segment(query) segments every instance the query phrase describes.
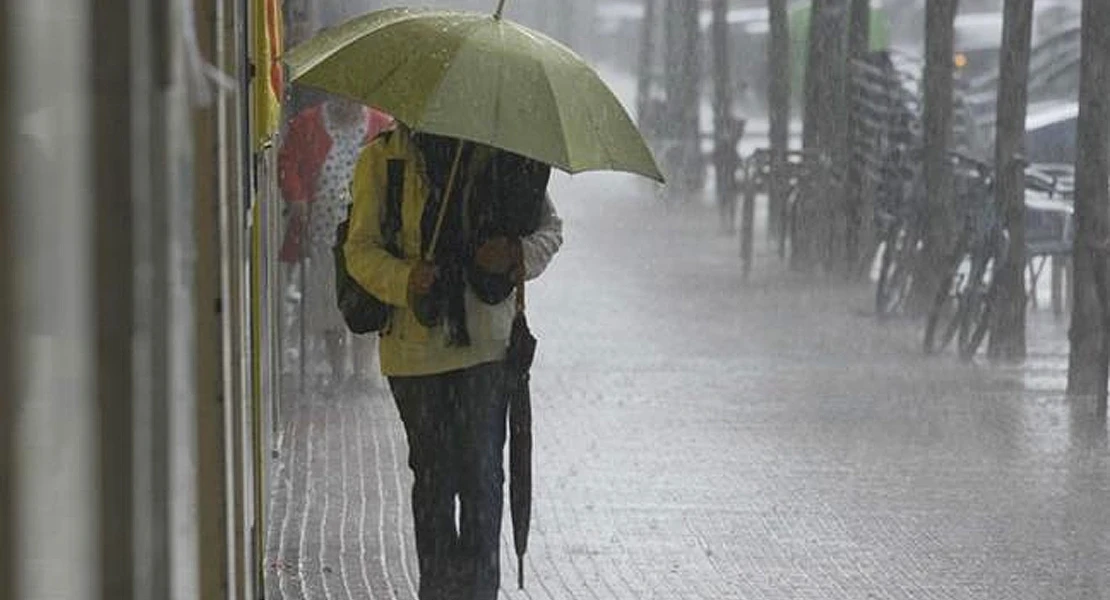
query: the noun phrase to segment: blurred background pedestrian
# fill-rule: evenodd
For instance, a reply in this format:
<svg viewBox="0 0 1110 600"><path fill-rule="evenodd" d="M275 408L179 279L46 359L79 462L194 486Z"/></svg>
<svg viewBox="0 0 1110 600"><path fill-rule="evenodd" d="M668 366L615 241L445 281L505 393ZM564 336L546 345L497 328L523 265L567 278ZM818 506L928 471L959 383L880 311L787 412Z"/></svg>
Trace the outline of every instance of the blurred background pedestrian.
<svg viewBox="0 0 1110 600"><path fill-rule="evenodd" d="M312 360L313 374L322 377L319 387L331 390L343 385L366 379L372 370L374 340L351 337L336 306L334 273L332 253L336 228L346 215L350 199L349 188L354 164L360 148L392 122L385 114L343 98L333 97L303 109L290 121L279 155L279 183L289 210L286 238L281 259L288 264L302 262L304 330L309 340L304 346ZM346 369L350 358L352 369Z"/></svg>

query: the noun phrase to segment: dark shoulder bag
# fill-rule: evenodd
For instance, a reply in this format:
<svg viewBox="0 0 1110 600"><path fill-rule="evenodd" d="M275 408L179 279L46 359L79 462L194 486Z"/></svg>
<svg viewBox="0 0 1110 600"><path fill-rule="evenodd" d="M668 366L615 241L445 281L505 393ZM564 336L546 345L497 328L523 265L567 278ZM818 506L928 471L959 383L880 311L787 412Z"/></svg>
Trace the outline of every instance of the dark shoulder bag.
<svg viewBox="0 0 1110 600"><path fill-rule="evenodd" d="M356 334L386 331L393 308L364 289L351 275L347 269L344 247L348 236L350 207L348 207L348 217L339 224L336 231L336 242L333 248L337 304L349 329ZM405 160L392 159L387 162L387 198L381 217L381 228L386 250L396 257L400 257L399 238L401 226L401 206L403 195Z"/></svg>

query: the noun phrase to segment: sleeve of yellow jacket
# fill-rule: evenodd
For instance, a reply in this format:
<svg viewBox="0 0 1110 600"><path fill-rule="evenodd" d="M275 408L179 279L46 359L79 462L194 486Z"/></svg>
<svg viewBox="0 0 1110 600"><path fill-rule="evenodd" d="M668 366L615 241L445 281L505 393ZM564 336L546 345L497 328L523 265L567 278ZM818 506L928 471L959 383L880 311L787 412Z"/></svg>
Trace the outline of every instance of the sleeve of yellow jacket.
<svg viewBox="0 0 1110 600"><path fill-rule="evenodd" d="M352 177L351 192L353 200L347 241L344 248L348 271L357 283L383 302L396 306L407 307L408 303L407 295L409 275L415 263L394 257L385 248L381 233L382 204L385 199L387 186L385 151L385 140L379 137L361 151Z"/></svg>

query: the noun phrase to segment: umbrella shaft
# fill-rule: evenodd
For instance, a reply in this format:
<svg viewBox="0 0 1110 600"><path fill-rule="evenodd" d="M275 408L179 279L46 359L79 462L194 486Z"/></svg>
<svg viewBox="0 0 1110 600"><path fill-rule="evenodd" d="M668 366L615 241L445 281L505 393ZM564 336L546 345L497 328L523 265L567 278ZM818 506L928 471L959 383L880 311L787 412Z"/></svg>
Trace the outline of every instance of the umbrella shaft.
<svg viewBox="0 0 1110 600"><path fill-rule="evenodd" d="M500 0L497 8L494 15L495 19L501 19L504 7L506 3L506 0Z"/></svg>
<svg viewBox="0 0 1110 600"><path fill-rule="evenodd" d="M437 221L431 241L426 252L425 262L434 262L435 250L445 218L448 206L460 164L465 142L463 140L459 140L457 148L446 187L443 193L443 197L437 218Z"/></svg>

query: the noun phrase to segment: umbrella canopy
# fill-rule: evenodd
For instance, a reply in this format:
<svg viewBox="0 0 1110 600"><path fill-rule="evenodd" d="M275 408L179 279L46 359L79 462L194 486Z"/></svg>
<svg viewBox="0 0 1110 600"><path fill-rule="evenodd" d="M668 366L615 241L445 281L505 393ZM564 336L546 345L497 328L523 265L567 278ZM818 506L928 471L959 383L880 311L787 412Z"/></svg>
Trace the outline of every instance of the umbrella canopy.
<svg viewBox="0 0 1110 600"><path fill-rule="evenodd" d="M663 177L647 145L620 102L592 68L566 46L538 32L499 17L475 12L404 8L375 11L323 31L284 55L291 80L379 108L416 130L482 143L532 158L571 173L595 170L611 170L637 173L662 182Z"/></svg>

